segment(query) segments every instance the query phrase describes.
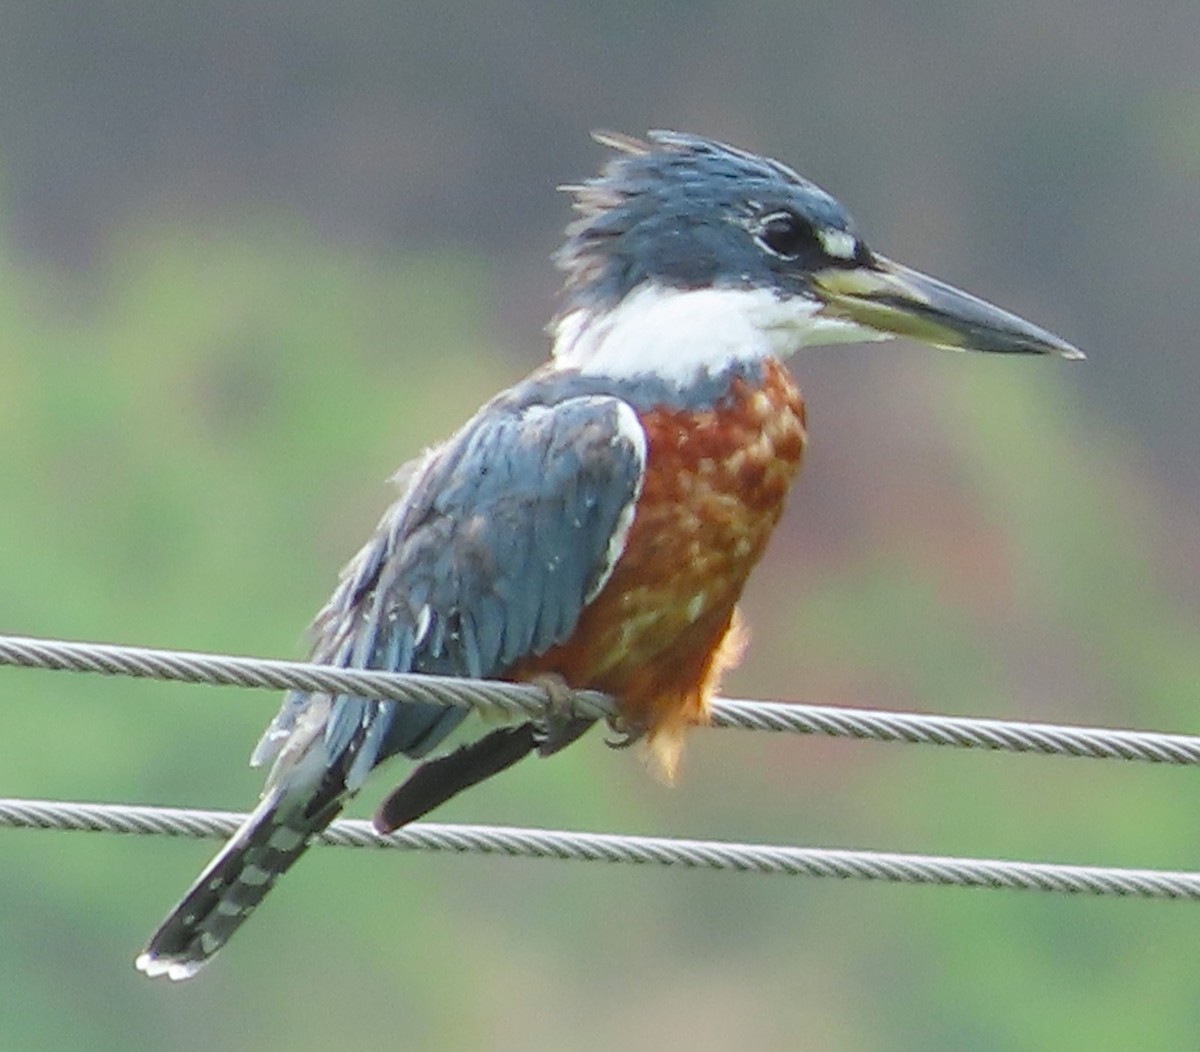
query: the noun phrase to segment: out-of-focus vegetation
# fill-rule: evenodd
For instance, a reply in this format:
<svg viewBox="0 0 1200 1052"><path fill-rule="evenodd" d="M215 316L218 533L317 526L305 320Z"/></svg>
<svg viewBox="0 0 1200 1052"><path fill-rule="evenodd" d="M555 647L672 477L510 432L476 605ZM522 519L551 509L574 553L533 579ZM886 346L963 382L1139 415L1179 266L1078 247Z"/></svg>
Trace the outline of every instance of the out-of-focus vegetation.
<svg viewBox="0 0 1200 1052"><path fill-rule="evenodd" d="M545 258L567 213L551 186L591 169L586 127L676 124L772 150L844 195L883 250L986 293L1085 344L1089 364L984 359L894 346L814 352L795 364L810 400L811 448L802 482L746 603L754 641L730 694L1196 731L1200 687L1200 519L1194 501L1196 200L1195 5L1155 20L1114 3L1084 16L1067 4L748 6L514 4L504 13L381 5L214 5L205 19L184 5L46 2L0 13L0 154L8 186L0 253L0 631L286 656L303 654L302 629L388 500L387 475L537 361L553 281ZM463 858L313 851L209 971L181 987L135 976L131 958L216 845L0 830L0 1050L145 1048L838 1049L1193 1048L1199 1023L1194 907ZM1200 791L1188 771L728 733L696 733L673 791L592 736L553 761L529 764L448 806L438 818L1190 869L1200 868ZM0 669L0 790L6 795L247 807L260 787L244 760L278 700L269 694Z"/></svg>
<svg viewBox="0 0 1200 1052"><path fill-rule="evenodd" d="M3 914L4 1047L149 1048L168 1028L171 1047L323 1047L348 1029L358 1042L383 1041L397 1025L429 1048L460 1041L503 1047L606 1047L621 1027L716 1048L755 1036L772 1045L803 1024L828 1047L887 1047L899 1020L937 1047L1034 1047L1086 1019L1096 1035L1172 1048L1198 1021L1181 971L1200 926L1187 907L865 887L521 863L320 853L301 867L209 973L185 990L144 982L129 969L129 956L209 852L198 845L9 832L0 871L10 906ZM53 307L73 292L36 273L5 269L4 533L0 557L7 630L280 655L299 654L298 631L387 497L373 481L449 428L516 371L485 333L486 268L453 258L387 259L330 247L309 233L252 225L238 229L146 230L120 247L107 283L63 317ZM1113 456L1097 459L1086 422L1061 411L1061 366L911 355L907 411L932 414L943 434L926 451L896 450L898 477L860 497L851 542L825 554L805 552L807 486L749 601L758 639L734 687L789 697L1187 727L1200 669L1195 612L1173 597L1146 540L1165 528L1145 487ZM1161 866L1194 866L1196 790L1184 772L717 734L696 736L684 785L673 793L651 783L632 758L589 741L552 763L534 764L448 808L451 817ZM258 788L242 759L276 700L271 696L10 670L0 764L10 794L244 807ZM817 428L813 496L833 472Z"/></svg>

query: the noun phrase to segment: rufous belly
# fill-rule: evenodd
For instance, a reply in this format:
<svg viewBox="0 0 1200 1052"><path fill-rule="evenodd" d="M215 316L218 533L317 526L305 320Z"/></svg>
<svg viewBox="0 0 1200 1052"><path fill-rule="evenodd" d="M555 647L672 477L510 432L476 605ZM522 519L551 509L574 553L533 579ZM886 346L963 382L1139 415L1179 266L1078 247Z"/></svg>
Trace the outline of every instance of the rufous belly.
<svg viewBox="0 0 1200 1052"><path fill-rule="evenodd" d="M686 726L707 720L707 701L717 690L720 674L737 663L741 652L734 611L746 580L782 513L788 489L801 463L806 440L804 405L799 391L783 365L770 362L760 385L734 379L728 394L711 409L697 412L657 408L640 416L648 441L645 483L624 550L603 590L584 611L570 640L510 671L514 679L554 672L573 687L598 689L615 696L627 726L644 732L656 762L668 779L674 776Z"/></svg>

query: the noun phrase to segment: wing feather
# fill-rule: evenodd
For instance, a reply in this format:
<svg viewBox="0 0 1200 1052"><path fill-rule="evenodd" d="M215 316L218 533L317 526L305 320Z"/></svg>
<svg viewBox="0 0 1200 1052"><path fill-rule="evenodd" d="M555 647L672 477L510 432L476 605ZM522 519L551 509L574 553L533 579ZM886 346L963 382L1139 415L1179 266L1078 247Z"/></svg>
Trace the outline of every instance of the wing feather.
<svg viewBox="0 0 1200 1052"><path fill-rule="evenodd" d="M567 640L582 613L612 573L634 514L645 468L646 440L633 409L615 397L591 394L546 404L522 402L519 388L488 405L453 438L404 471L405 488L369 542L344 571L340 586L317 619L313 659L347 666L477 677L501 677L509 666ZM467 711L427 703L377 702L341 695L319 700L328 712L322 740L330 766L341 766L352 792L379 761L398 752L421 758L455 728ZM282 748L303 714L320 710L313 696L291 693L254 754L257 763L295 751Z"/></svg>

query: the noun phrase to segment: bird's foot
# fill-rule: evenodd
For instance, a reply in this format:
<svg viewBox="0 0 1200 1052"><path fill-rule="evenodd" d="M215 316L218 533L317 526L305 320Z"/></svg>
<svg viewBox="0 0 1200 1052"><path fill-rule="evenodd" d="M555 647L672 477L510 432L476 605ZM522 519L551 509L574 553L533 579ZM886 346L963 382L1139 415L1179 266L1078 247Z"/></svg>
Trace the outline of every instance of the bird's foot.
<svg viewBox="0 0 1200 1052"><path fill-rule="evenodd" d="M547 696L547 705L541 717L534 721L536 738L539 752L542 756L551 755L580 736L591 724L593 720L576 715L574 701L576 692L558 673L540 673L529 678L529 683L540 688Z"/></svg>

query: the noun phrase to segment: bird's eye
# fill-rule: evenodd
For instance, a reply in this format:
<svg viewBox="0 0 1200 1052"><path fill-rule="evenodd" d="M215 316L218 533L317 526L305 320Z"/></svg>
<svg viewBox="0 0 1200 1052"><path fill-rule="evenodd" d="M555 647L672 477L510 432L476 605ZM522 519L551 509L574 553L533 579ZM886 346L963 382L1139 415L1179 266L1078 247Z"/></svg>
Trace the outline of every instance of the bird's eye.
<svg viewBox="0 0 1200 1052"><path fill-rule="evenodd" d="M759 242L772 253L786 259L794 259L807 250L815 248L820 249L812 226L791 212L777 212L767 216L761 221L757 235Z"/></svg>

